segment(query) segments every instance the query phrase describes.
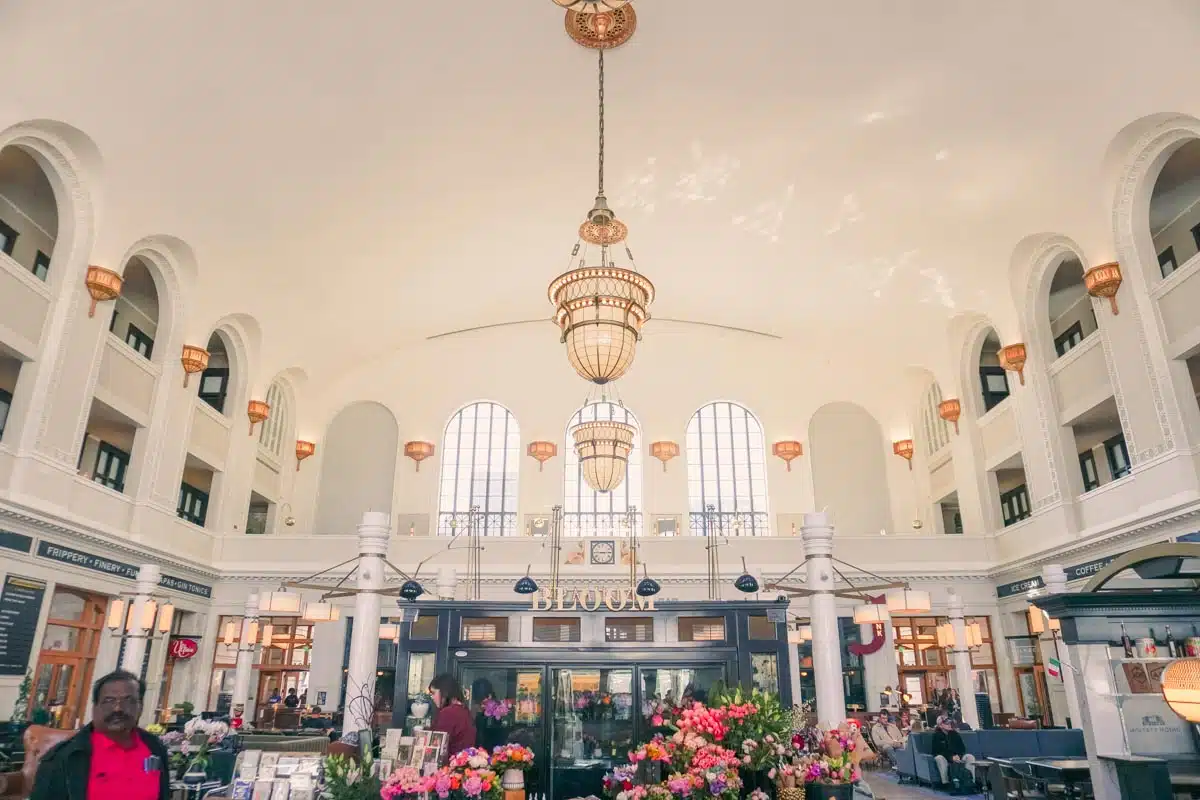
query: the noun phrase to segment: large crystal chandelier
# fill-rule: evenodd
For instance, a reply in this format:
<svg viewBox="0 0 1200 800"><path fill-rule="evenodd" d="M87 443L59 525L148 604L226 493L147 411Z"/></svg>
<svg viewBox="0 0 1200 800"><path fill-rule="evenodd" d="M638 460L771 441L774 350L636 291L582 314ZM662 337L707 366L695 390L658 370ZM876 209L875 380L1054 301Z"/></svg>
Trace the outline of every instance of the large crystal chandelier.
<svg viewBox="0 0 1200 800"><path fill-rule="evenodd" d="M568 8L568 29L577 42L598 50L598 189L594 203L579 231L579 238L570 256L575 267L551 281L547 294L555 307L554 319L561 331L561 342L566 345L568 360L579 375L596 384L605 384L624 375L634 360L637 344L655 294L654 285L636 270L631 251L625 242L628 229L608 206L604 188L605 117L604 50L628 40L633 24L632 7L616 0L554 1ZM594 23L599 19L615 20L618 15L623 26L620 38L606 39L611 23ZM617 265L618 248L628 261L628 266ZM579 19L594 20L586 30L580 27Z"/></svg>
<svg viewBox="0 0 1200 800"><path fill-rule="evenodd" d="M625 478L628 460L632 448L635 431L634 426L618 421L592 421L578 424L570 430L585 482L595 491L608 492L617 488Z"/></svg>

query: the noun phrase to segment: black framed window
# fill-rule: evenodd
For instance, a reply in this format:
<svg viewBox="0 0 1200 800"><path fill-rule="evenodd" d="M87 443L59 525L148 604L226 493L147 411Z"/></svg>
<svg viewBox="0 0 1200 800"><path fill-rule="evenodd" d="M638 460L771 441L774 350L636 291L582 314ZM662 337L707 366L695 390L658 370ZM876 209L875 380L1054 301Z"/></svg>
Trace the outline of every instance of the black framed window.
<svg viewBox="0 0 1200 800"><path fill-rule="evenodd" d="M141 355L148 360L151 358L153 346L153 339L131 323L128 326L125 342Z"/></svg>
<svg viewBox="0 0 1200 800"><path fill-rule="evenodd" d="M101 441L98 446L95 467L93 474L94 481L118 492L124 492L124 480L130 458L128 453L106 442Z"/></svg>
<svg viewBox="0 0 1200 800"><path fill-rule="evenodd" d="M0 440L2 440L6 426L7 420L11 409L12 401L12 395L8 390L0 389Z"/></svg>
<svg viewBox="0 0 1200 800"><path fill-rule="evenodd" d="M1061 356L1082 342L1084 338L1081 323L1078 321L1073 324L1065 331L1054 339L1054 343L1057 354Z"/></svg>
<svg viewBox="0 0 1200 800"><path fill-rule="evenodd" d="M630 520L631 511L641 507L642 495L642 454L640 425L634 414L622 405L605 401L586 405L574 414L568 424L565 436L565 475L563 533L568 536L625 536L630 522L640 530L642 517L639 512ZM570 430L578 424L597 421L618 421L631 425L634 429L632 448L627 461L625 478L615 490L605 493L595 491L586 482Z"/></svg>
<svg viewBox="0 0 1200 800"><path fill-rule="evenodd" d="M761 422L746 408L732 402L713 402L699 409L689 421L686 434L690 526L693 533L704 535L770 535L769 524L764 435Z"/></svg>
<svg viewBox="0 0 1200 800"><path fill-rule="evenodd" d="M1174 251L1173 246L1169 246L1157 255L1161 273L1164 278L1176 271L1178 267Z"/></svg>
<svg viewBox="0 0 1200 800"><path fill-rule="evenodd" d="M181 483L179 504L177 510L177 516L199 526L204 526L209 498L208 494L187 483Z"/></svg>
<svg viewBox="0 0 1200 800"><path fill-rule="evenodd" d="M1097 467L1093 452L1089 449L1078 454L1079 461L1083 482L1085 492L1097 488L1100 484Z"/></svg>
<svg viewBox="0 0 1200 800"><path fill-rule="evenodd" d="M508 409L497 403L482 401L463 407L448 421L442 442L438 532L444 536L465 530L470 510L477 507L476 526L481 535L517 535L517 506L520 454L520 432L516 419Z"/></svg>
<svg viewBox="0 0 1200 800"><path fill-rule="evenodd" d="M1104 442L1104 447L1113 479L1118 479L1130 474L1131 465L1124 436L1120 434Z"/></svg>
<svg viewBox="0 0 1200 800"><path fill-rule="evenodd" d="M228 389L229 377L229 368L210 368L203 371L199 389L199 397L217 411L223 413Z"/></svg>
<svg viewBox="0 0 1200 800"><path fill-rule="evenodd" d="M43 252L38 250L33 263L32 271L36 277L43 281L47 281L48 272L50 265L50 256Z"/></svg>
<svg viewBox="0 0 1200 800"><path fill-rule="evenodd" d="M1003 523L1006 527L1031 516L1031 512L1027 489L1026 485L1021 485L1000 495L1000 499Z"/></svg>
<svg viewBox="0 0 1200 800"><path fill-rule="evenodd" d="M7 255L11 256L14 250L18 235L17 231L0 219L0 250Z"/></svg>
<svg viewBox="0 0 1200 800"><path fill-rule="evenodd" d="M981 384L982 396L984 401L985 411L989 411L1009 396L1010 392L1006 372L1001 366L981 366L979 370Z"/></svg>
<svg viewBox="0 0 1200 800"><path fill-rule="evenodd" d="M1193 237L1193 240L1196 246L1197 250L1200 250L1200 224L1198 224L1190 229Z"/></svg>

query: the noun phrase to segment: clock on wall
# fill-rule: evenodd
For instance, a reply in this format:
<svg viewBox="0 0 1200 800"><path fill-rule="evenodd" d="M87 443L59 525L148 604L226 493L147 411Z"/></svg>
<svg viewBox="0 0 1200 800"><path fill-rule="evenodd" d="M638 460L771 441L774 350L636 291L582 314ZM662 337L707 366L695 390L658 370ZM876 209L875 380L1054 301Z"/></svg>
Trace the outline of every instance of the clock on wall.
<svg viewBox="0 0 1200 800"><path fill-rule="evenodd" d="M598 540L590 542L590 563L593 565L611 565L615 564L615 545L613 540Z"/></svg>

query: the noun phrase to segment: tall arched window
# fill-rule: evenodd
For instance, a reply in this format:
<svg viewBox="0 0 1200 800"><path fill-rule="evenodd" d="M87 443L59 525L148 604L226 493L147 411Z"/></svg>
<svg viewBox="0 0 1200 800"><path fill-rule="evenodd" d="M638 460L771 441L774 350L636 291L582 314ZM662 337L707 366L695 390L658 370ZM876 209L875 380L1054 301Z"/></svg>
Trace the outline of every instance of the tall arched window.
<svg viewBox="0 0 1200 800"><path fill-rule="evenodd" d="M472 507L477 510L476 524L481 535L517 535L517 505L520 458L520 433L516 419L508 409L496 403L484 401L474 403L459 410L447 423L442 446L438 534L448 535L465 530Z"/></svg>
<svg viewBox="0 0 1200 800"><path fill-rule="evenodd" d="M571 419L567 427L565 454L564 536L623 536L628 534L630 511L634 512L632 522L640 532L643 518L641 511L642 481L641 430L636 417L622 405L606 401L585 405ZM570 430L576 425L586 422L613 420L626 423L634 427L633 447L629 457L625 479L614 491L605 493L595 491L585 482Z"/></svg>
<svg viewBox="0 0 1200 800"><path fill-rule="evenodd" d="M950 442L949 423L940 416L937 408L943 399L939 383L934 382L922 397L921 409L926 455L931 456Z"/></svg>
<svg viewBox="0 0 1200 800"><path fill-rule="evenodd" d="M287 394L280 382L276 381L270 385L266 397L266 401L270 409L268 418L263 424L260 430L260 446L278 459L283 457L283 447L290 421L291 410Z"/></svg>
<svg viewBox="0 0 1200 800"><path fill-rule="evenodd" d="M756 417L741 405L728 402L714 402L699 409L693 416L687 427L687 452L689 487L690 525L693 534L706 535L712 530L727 535L769 535L769 524L763 428Z"/></svg>

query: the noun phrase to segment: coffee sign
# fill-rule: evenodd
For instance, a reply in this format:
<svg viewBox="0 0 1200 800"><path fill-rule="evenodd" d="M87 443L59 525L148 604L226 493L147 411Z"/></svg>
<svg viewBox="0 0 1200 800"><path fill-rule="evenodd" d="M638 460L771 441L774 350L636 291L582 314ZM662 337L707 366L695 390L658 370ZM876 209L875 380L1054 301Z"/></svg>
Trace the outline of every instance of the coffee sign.
<svg viewBox="0 0 1200 800"><path fill-rule="evenodd" d="M596 587L588 587L581 589L559 587L551 594L541 589L532 596L532 611L599 611L602 607L609 611L656 611L653 597L643 597L638 595L629 587L608 589Z"/></svg>
<svg viewBox="0 0 1200 800"><path fill-rule="evenodd" d="M168 651L170 656L178 660L188 659L196 655L198 651L198 645L196 641L188 638L179 638L171 640Z"/></svg>

